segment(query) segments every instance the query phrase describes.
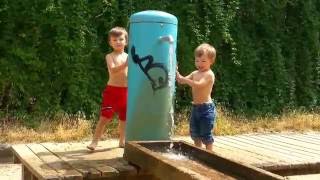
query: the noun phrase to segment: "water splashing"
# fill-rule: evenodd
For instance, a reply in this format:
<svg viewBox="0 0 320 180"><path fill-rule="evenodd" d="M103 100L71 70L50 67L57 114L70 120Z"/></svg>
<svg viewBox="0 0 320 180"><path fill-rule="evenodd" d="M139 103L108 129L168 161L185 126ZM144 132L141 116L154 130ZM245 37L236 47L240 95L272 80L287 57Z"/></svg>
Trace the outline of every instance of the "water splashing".
<svg viewBox="0 0 320 180"><path fill-rule="evenodd" d="M160 153L159 151L159 153L163 156L169 159L174 160L190 160L190 157L186 156L181 150L181 146L175 146L174 142L170 142L169 146L165 149L165 151Z"/></svg>
<svg viewBox="0 0 320 180"><path fill-rule="evenodd" d="M174 145L172 141L169 146L170 149L172 149Z"/></svg>
<svg viewBox="0 0 320 180"><path fill-rule="evenodd" d="M169 75L168 73L169 81L169 88L170 98L169 98L171 106L170 106L168 122L169 128L169 137L171 137L173 133L174 125L174 110L173 106L174 104L173 99L174 101L175 85L175 74L176 64L174 60L175 60L175 56L174 43L173 43L169 43ZM168 36L171 37L172 42L173 42L173 39L171 35Z"/></svg>
<svg viewBox="0 0 320 180"><path fill-rule="evenodd" d="M175 52L174 39L172 35L168 35L166 36L161 36L159 37L160 41L167 42L168 42L169 46L169 54L168 73L168 81L169 93L168 104L170 104L168 111L168 118L166 123L168 130L168 136L169 138L172 136L174 128L174 106L173 108L174 103L175 83L175 71L176 67L175 56Z"/></svg>
<svg viewBox="0 0 320 180"><path fill-rule="evenodd" d="M189 160L189 158L181 153L178 153L170 152L168 153L162 153L163 156L169 159L174 160Z"/></svg>

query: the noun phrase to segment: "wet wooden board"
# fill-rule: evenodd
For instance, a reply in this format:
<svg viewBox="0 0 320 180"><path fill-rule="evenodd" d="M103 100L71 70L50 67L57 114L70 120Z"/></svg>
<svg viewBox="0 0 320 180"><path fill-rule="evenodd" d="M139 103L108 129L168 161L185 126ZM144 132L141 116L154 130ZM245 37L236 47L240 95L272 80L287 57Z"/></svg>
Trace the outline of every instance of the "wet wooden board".
<svg viewBox="0 0 320 180"><path fill-rule="evenodd" d="M25 167L23 173L24 179L71 179L75 180L86 179L99 179L103 178L110 179L124 179L136 176L137 175L137 171L135 167L129 164L122 158L123 154L123 148L118 148L116 144L110 144L110 140L108 144L101 143L100 147L96 151L92 152L86 149L88 142L78 143L51 143L27 144L13 145L12 148L16 161L21 163Z"/></svg>
<svg viewBox="0 0 320 180"><path fill-rule="evenodd" d="M283 177L245 163L236 162L218 154L198 148L184 141L133 141L127 143L125 147L125 158L130 162L137 165L143 169L152 172L157 178L170 179L192 180L199 179L213 179L222 180L226 179L230 180L239 179L250 179L273 180L280 180L285 178ZM163 177L163 174L167 174L167 177Z"/></svg>

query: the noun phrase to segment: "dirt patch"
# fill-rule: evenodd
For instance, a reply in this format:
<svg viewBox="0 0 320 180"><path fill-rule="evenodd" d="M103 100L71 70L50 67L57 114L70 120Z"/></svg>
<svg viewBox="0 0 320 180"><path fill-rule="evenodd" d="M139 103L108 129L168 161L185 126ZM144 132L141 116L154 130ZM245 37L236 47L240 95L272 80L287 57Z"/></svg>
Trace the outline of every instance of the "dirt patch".
<svg viewBox="0 0 320 180"><path fill-rule="evenodd" d="M13 163L13 155L11 150L11 146L7 144L0 144L0 164L9 163Z"/></svg>

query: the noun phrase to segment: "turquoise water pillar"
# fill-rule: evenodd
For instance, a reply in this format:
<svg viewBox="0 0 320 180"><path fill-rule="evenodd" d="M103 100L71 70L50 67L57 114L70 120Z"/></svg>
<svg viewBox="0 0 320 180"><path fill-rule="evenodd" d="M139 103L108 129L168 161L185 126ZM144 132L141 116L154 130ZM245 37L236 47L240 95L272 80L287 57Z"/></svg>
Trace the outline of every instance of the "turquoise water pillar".
<svg viewBox="0 0 320 180"><path fill-rule="evenodd" d="M173 102L175 87L176 51L177 29L177 18L174 16L165 12L157 11L144 11L133 14L130 18L129 36L128 55L129 53L128 85L128 97L127 114L126 141L137 140L169 140L172 131L173 121Z"/></svg>

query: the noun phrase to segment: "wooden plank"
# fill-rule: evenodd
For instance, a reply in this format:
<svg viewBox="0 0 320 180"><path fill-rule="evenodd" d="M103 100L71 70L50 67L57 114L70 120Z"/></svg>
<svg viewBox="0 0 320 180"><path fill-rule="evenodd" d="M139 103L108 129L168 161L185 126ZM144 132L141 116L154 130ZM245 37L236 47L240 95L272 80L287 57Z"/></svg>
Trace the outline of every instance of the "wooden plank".
<svg viewBox="0 0 320 180"><path fill-rule="evenodd" d="M290 159L292 157L290 156L283 156L283 154L278 152L275 152L269 149L267 149L263 146L256 144L258 145L254 145L246 143L236 140L227 137L227 139L220 139L220 143L229 144L227 145L233 146L237 148L257 154L262 155L260 156L272 157L272 159L270 157L270 160L275 159L278 160L275 162L285 162L288 164L292 163L292 161L296 162L300 162L299 161Z"/></svg>
<svg viewBox="0 0 320 180"><path fill-rule="evenodd" d="M283 134L279 135L279 136L290 139L305 143L312 145L319 146L320 146L320 144L316 144L313 142L307 139L308 140L301 138L300 138L295 135L292 135Z"/></svg>
<svg viewBox="0 0 320 180"><path fill-rule="evenodd" d="M213 151L224 156L236 161L245 162L257 167L264 166L274 166L274 164L278 164L285 165L289 163L280 159L275 158L274 156L262 155L258 153L255 151L248 150L246 149L242 149L238 147L234 147L233 145L222 143L220 143L220 137L224 137L222 136L216 136L215 139L216 140L213 145ZM181 136L183 137L175 137L174 139L178 140L182 140L190 143L194 143L190 137Z"/></svg>
<svg viewBox="0 0 320 180"><path fill-rule="evenodd" d="M290 154L284 153L277 151L273 148L271 148L258 144L260 143L255 143L255 144L251 142L241 141L242 140L235 138L230 137L232 136L224 136L226 137L222 137L218 140L216 140L221 142L219 143L225 143L235 147L237 147L244 150L255 152L264 156L269 155L267 156L272 156L280 160L288 162L289 164L294 163L300 163L303 161L299 158L295 158L290 155Z"/></svg>
<svg viewBox="0 0 320 180"><path fill-rule="evenodd" d="M25 145L20 144L18 145L13 145L12 148L15 155L15 156L19 158L23 165L25 167L34 175L38 178L41 179L52 180L56 180L60 179L60 177L57 171L48 166L40 159Z"/></svg>
<svg viewBox="0 0 320 180"><path fill-rule="evenodd" d="M291 176L287 176L288 180L319 180L320 178L320 174L310 174L306 175L299 175Z"/></svg>
<svg viewBox="0 0 320 180"><path fill-rule="evenodd" d="M269 179L278 178L282 179L284 178L280 176L264 170L263 169L252 166L247 163L243 162L239 162L233 161L223 156L219 156L216 154L212 153L208 151L209 154L205 153L204 150L203 150L199 148L195 149L191 148L195 146L185 143L181 149L185 149L183 150L187 152L193 152L190 154L196 154L196 159L203 161L209 164L214 168L228 170L224 172L233 172L236 174L241 174L241 176L246 178L253 179L265 179Z"/></svg>
<svg viewBox="0 0 320 180"><path fill-rule="evenodd" d="M320 134L318 130L317 132L311 133L306 133L304 134L311 135L316 137L320 137Z"/></svg>
<svg viewBox="0 0 320 180"><path fill-rule="evenodd" d="M250 164L253 163L257 163L264 159L268 157L265 157L260 154L256 153L257 152L251 149L245 148L245 147L238 144L233 143L225 140L224 139L220 139L215 141L215 146L220 146L224 148L228 149L231 151L235 152L235 155L245 160L244 162L246 162L246 160L249 156L251 160L249 160Z"/></svg>
<svg viewBox="0 0 320 180"><path fill-rule="evenodd" d="M268 149L272 151L275 151L293 158L298 159L303 162L305 162L306 158L307 159L313 160L312 159L311 157L307 157L304 155L295 151L295 149L285 148L287 147L279 146L278 144L270 142L269 143L266 139L260 138L257 136L252 137L238 136L236 139L239 141L249 144L255 145L256 146L260 146L266 149ZM229 137L234 139L236 138L234 137Z"/></svg>
<svg viewBox="0 0 320 180"><path fill-rule="evenodd" d="M304 136L314 139L318 141L320 141L320 134L310 133L305 133L307 134L302 134L300 135Z"/></svg>
<svg viewBox="0 0 320 180"><path fill-rule="evenodd" d="M308 158L308 161L304 158L297 159L293 157L288 153L283 153L284 150L285 152L290 148L292 149L288 150L297 149L304 151L303 146L300 148L295 148L294 146L290 146L280 152L275 151L272 149L266 149L265 147L273 146L272 142L269 139L267 144L260 144L261 139L257 142L249 144L246 142L239 142L243 136L248 136L254 138L257 136L261 137L270 136L285 138L289 138L284 135L289 136L291 141L299 141L298 145L303 144L310 147L311 146L315 149L313 150L312 149L304 150L310 153L317 149L316 154L318 154L318 149L320 149L318 146L309 142L301 142L298 138L298 140L291 138L290 135L295 136L300 135L295 133L285 134L280 133L278 134L265 134L243 135L233 136L233 138L238 139L235 141L234 139L226 141L225 140L226 137L228 138L230 136L218 136L215 139L214 147L221 146L221 148L229 149L236 152L229 156L233 160L238 160L246 162L242 160L248 159L245 161L255 166L267 169L280 171L282 172L289 173L285 169L289 168L295 171L299 168L303 168L308 171L313 172L315 168L319 167L319 158L312 155L313 159ZM249 157L251 152L253 156L265 156L265 158L261 158L261 164L252 164L255 158L247 158L248 155ZM281 145L282 140L276 139L273 141ZM265 162L272 161L271 163L265 163L264 159L269 159ZM242 153L247 152L249 153Z"/></svg>
<svg viewBox="0 0 320 180"><path fill-rule="evenodd" d="M292 155L301 157L302 158L306 161L311 160L311 161L315 161L319 156L316 155L316 154L308 152L304 149L296 145L292 145L285 142L281 142L277 136L273 137L272 137L269 135L258 135L253 137L251 136L238 136L245 139L267 145L268 146L272 146L277 149L280 150L286 151L292 153Z"/></svg>
<svg viewBox="0 0 320 180"><path fill-rule="evenodd" d="M123 159L124 148L118 148L118 145L114 146L111 146L106 144L102 147L109 147L100 149L99 148L92 152L86 150L85 156L85 160L86 159L90 161L98 161L105 166L114 168L120 176L128 176L135 175L138 173L136 168L131 165L127 164L129 163ZM77 151L85 148L87 143L70 143L70 146L72 149ZM99 144L103 145L104 141Z"/></svg>
<svg viewBox="0 0 320 180"><path fill-rule="evenodd" d="M222 155L226 157L235 161L242 162L246 162L250 164L257 164L262 161L258 157L254 156L249 152L245 151L221 144L215 144L213 151L214 152L220 155ZM242 154L240 157L239 154Z"/></svg>
<svg viewBox="0 0 320 180"><path fill-rule="evenodd" d="M134 166L130 165L122 158L123 152L123 148L104 146L109 148L98 148L93 152L86 149L87 143L61 143L52 148L52 145L44 145L51 150L55 149L55 153L57 153L60 157L64 157L67 161L73 163L77 162L79 164L83 165L88 168L88 167L96 169L100 172L100 177L113 177L122 176L120 177L129 176L133 176L138 174L137 170Z"/></svg>
<svg viewBox="0 0 320 180"><path fill-rule="evenodd" d="M305 156L305 151L304 153L302 148L297 153L301 154L301 150L304 154L304 161L295 163L291 162L287 164L275 164L272 166L262 166L260 167L267 170L277 174L286 175L293 175L301 173L315 173L319 172L319 167L320 163L319 160L319 156L312 155L312 153L308 153L313 157L307 156ZM246 139L251 142L251 141L256 142L253 144L262 144L267 147L273 147L276 149L280 149L284 151L284 152L289 151L289 152L296 151L297 151L296 147L292 146L293 147L288 147L287 144L280 144L278 138L277 140L277 135L275 135L275 139L271 140L267 138L263 138L266 136L271 136L269 135L238 135L240 136L232 137L237 139L237 141L241 142L241 140ZM243 136L248 136L246 137Z"/></svg>
<svg viewBox="0 0 320 180"><path fill-rule="evenodd" d="M88 162L84 161L82 157L80 152L73 152L67 149L66 146L67 143L42 143L41 145L43 146L55 155L67 163L73 168L80 172L84 178L88 178L92 179L101 177L102 175L102 173L100 171L93 167L88 164Z"/></svg>
<svg viewBox="0 0 320 180"><path fill-rule="evenodd" d="M304 134L300 134L299 136L310 139L310 140L320 143L320 137L309 135Z"/></svg>
<svg viewBox="0 0 320 180"><path fill-rule="evenodd" d="M218 147L224 150L227 150L227 152L221 152L220 154L236 161L238 161L251 164L252 165L257 167L261 166L265 166L277 164L287 164L287 162L274 158L273 156L263 155L256 153L256 151L253 151L232 146L233 145L226 143L228 144L220 143L215 143L214 148L214 152L216 152L216 148Z"/></svg>
<svg viewBox="0 0 320 180"><path fill-rule="evenodd" d="M229 158L233 160L241 162L245 162L255 166L257 164L267 164L272 163L274 162L268 160L273 157L268 157L262 156L259 154L254 153L256 152L252 152L236 148L236 147L231 146L215 141L213 145L213 151L216 153ZM182 140L189 143L193 144L193 140L192 142L191 138L185 137L177 137L173 139L180 140ZM218 138L222 136L216 136L215 139L220 139Z"/></svg>
<svg viewBox="0 0 320 180"><path fill-rule="evenodd" d="M312 144L316 145L320 145L320 142L314 140L304 136L299 135L295 134L297 135L283 135L281 136L285 136L285 137L294 139L298 140Z"/></svg>
<svg viewBox="0 0 320 180"><path fill-rule="evenodd" d="M299 137L284 135L285 134L282 134L278 135L279 137L284 138L287 140L295 142L300 145L300 144L305 145L307 146L304 146L314 150L318 150L320 148L320 144L316 144L312 143L315 141L308 142L310 141L306 141L303 139L297 138Z"/></svg>
<svg viewBox="0 0 320 180"><path fill-rule="evenodd" d="M319 152L320 146L319 144L319 146L312 144L301 141L294 139L289 138L278 135L275 135L272 134L268 135L261 135L265 138L275 138L280 142L286 144L288 144L288 146L293 147L296 149L300 149L300 150L314 154L319 156L320 154L320 150Z"/></svg>
<svg viewBox="0 0 320 180"><path fill-rule="evenodd" d="M83 178L82 174L76 170L74 169L68 164L58 157L53 154L47 149L43 146L39 144L27 144L28 147L43 161L49 166L53 169L55 169L63 179L70 180L82 180Z"/></svg>

